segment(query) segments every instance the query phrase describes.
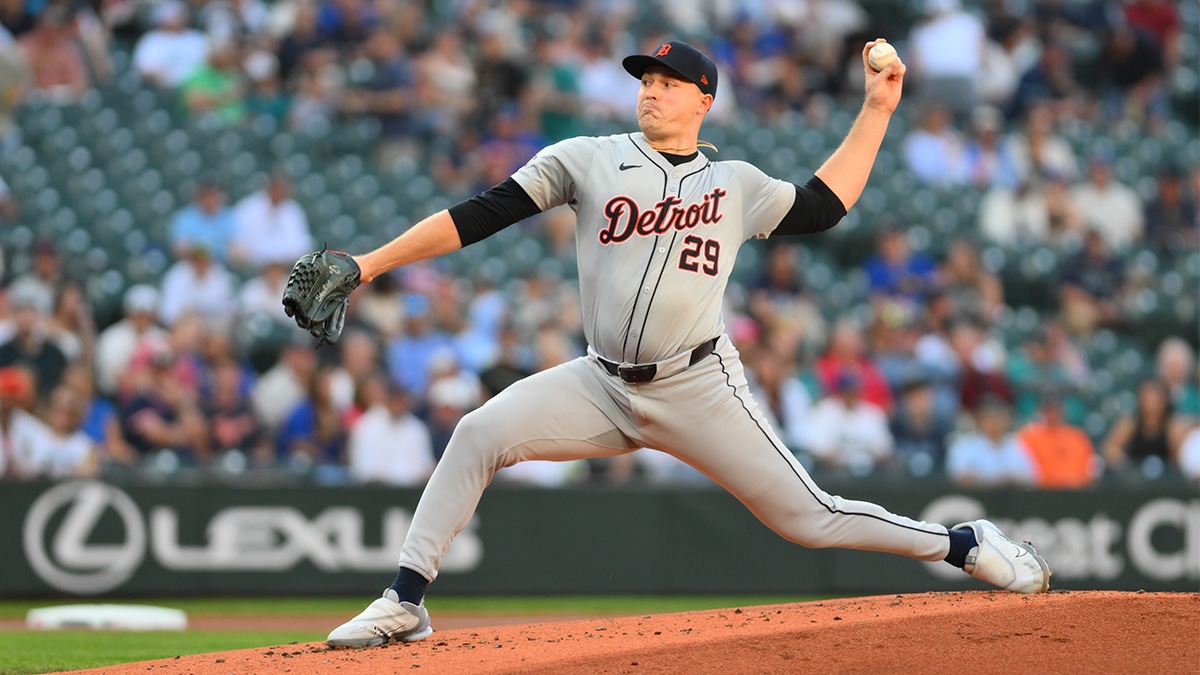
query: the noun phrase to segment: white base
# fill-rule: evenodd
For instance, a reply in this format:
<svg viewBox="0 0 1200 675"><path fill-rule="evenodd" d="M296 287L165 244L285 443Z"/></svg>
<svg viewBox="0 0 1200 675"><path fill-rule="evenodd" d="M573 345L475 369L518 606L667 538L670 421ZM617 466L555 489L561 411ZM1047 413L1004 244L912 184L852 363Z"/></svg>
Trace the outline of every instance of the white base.
<svg viewBox="0 0 1200 675"><path fill-rule="evenodd" d="M104 630L185 630L187 626L187 616L182 610L140 605L86 604L48 607L33 609L27 613L26 624L29 629L42 630L79 629Z"/></svg>

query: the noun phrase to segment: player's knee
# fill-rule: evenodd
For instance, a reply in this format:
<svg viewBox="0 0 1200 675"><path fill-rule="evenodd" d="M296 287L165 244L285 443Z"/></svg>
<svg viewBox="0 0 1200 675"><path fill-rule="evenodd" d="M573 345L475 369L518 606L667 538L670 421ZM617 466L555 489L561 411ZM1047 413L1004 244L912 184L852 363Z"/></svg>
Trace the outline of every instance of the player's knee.
<svg viewBox="0 0 1200 675"><path fill-rule="evenodd" d="M502 421L493 419L484 408L479 408L467 414L457 423L446 451L448 455L452 453L460 459L476 459L491 464L506 445L503 440Z"/></svg>
<svg viewBox="0 0 1200 675"><path fill-rule="evenodd" d="M777 521L772 524L773 528L785 538L791 542L809 548L827 548L832 545L826 534L823 524L823 516L827 516L828 512L816 512L811 509L797 506L782 511L777 514Z"/></svg>

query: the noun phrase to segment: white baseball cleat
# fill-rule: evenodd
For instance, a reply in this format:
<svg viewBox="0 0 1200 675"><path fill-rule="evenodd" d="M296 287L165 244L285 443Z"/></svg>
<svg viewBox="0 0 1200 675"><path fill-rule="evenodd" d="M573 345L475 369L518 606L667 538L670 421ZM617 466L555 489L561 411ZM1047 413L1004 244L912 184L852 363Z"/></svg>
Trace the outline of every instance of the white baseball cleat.
<svg viewBox="0 0 1200 675"><path fill-rule="evenodd" d="M379 646L393 640L412 642L428 638L433 632L428 613L423 604L417 605L400 600L395 590L388 588L382 597L374 601L360 614L332 631L326 640L329 646L363 647Z"/></svg>
<svg viewBox="0 0 1200 675"><path fill-rule="evenodd" d="M990 521L981 519L956 525L953 529L971 528L979 544L966 555L966 565L962 568L970 575L1006 590L1023 593L1040 593L1048 591L1051 571L1044 558L1038 554L1031 544L1012 540Z"/></svg>

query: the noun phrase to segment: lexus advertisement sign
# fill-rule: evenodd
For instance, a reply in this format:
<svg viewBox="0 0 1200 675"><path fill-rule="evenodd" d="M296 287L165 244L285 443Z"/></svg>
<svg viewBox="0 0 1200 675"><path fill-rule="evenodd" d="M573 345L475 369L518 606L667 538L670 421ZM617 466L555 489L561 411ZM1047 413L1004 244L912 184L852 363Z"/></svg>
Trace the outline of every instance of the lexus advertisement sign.
<svg viewBox="0 0 1200 675"><path fill-rule="evenodd" d="M4 484L0 499L9 517L0 526L5 552L0 588L6 597L79 596L177 596L222 594L375 593L392 579L419 491L377 488L257 489L222 487L121 486L95 481L75 481L49 485ZM944 563L923 563L877 553L805 550L782 540L761 525L736 501L717 489L658 490L644 489L559 491L531 489L489 490L472 524L454 540L441 569L437 590L452 593L883 593L982 587ZM1054 587L1196 591L1200 586L1200 497L1183 484L1166 490L1154 485L1074 492L955 491L944 485L918 483L902 487L865 484L832 485L848 496L877 501L900 513L949 524L987 516L1014 538L1032 541L1052 565Z"/></svg>

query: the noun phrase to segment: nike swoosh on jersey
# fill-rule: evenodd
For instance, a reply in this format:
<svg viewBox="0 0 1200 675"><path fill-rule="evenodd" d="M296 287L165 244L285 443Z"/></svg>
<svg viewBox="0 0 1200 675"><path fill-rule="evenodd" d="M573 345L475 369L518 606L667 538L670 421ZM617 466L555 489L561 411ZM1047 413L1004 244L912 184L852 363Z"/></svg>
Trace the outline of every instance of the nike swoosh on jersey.
<svg viewBox="0 0 1200 675"><path fill-rule="evenodd" d="M638 165L621 163L619 167L619 171L624 171L629 169L638 168L644 166L639 164Z"/></svg>

